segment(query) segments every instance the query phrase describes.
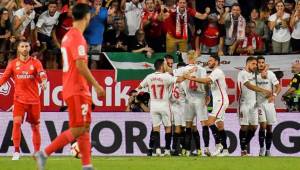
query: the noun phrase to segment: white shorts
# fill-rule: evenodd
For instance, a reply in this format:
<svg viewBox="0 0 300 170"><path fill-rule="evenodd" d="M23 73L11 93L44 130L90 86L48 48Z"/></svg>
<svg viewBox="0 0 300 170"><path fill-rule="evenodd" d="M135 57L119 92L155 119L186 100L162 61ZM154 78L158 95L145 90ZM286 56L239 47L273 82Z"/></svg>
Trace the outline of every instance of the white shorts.
<svg viewBox="0 0 300 170"><path fill-rule="evenodd" d="M272 125L276 123L277 121L276 111L275 108L274 103L270 103L266 102L267 103L262 103L258 108L258 114L259 122L262 123L260 122L265 122L269 125Z"/></svg>
<svg viewBox="0 0 300 170"><path fill-rule="evenodd" d="M213 102L213 109L211 113L208 115L211 116L216 117L217 121L216 119L216 122L223 121L224 121L225 116L225 112L229 104L229 102L227 101L222 102L222 100L216 100L214 101Z"/></svg>
<svg viewBox="0 0 300 170"><path fill-rule="evenodd" d="M182 104L175 103L171 104L171 106L172 120L172 124L174 124L176 126L185 126L184 113L184 103Z"/></svg>
<svg viewBox="0 0 300 170"><path fill-rule="evenodd" d="M157 127L161 125L162 124L166 127L170 127L171 125L171 115L169 103L162 103L160 104L154 105L154 108L152 104L152 108L150 105L150 112L151 114L153 127Z"/></svg>
<svg viewBox="0 0 300 170"><path fill-rule="evenodd" d="M200 121L208 120L207 107L205 104L205 99L203 98L200 99L196 101L190 102L189 101L186 103L185 110L185 121L193 121L193 120L196 116L199 122Z"/></svg>
<svg viewBox="0 0 300 170"><path fill-rule="evenodd" d="M255 103L241 103L240 106L239 111L239 115L240 125L258 125L258 109Z"/></svg>

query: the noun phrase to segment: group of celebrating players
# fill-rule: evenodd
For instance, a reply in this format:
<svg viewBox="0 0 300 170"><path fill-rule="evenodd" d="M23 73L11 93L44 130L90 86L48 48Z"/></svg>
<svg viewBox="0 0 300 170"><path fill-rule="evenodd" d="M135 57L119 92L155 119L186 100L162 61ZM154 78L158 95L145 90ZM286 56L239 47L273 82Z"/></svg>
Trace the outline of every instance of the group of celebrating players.
<svg viewBox="0 0 300 170"><path fill-rule="evenodd" d="M205 148L203 153L207 156L228 156L229 154L226 141L227 137L224 128L224 124L225 112L229 104L226 81L224 72L220 68L220 57L216 55L211 55L208 60L208 67L211 73L207 74L207 70L196 62L197 56L193 50L188 53L188 65L181 63L177 64L177 69L172 70L173 59L167 55L164 60L162 59L157 60L154 65L156 72L149 75L140 83L138 90L148 90L150 93L150 111L152 118L153 127L150 138L150 145L155 155L202 155L200 144L200 138L196 123L200 122L202 127L202 134ZM255 57L251 56L246 59L246 67L238 73L239 103L238 115L241 127L239 133L241 152L241 156L249 156L250 142L253 137L258 126L260 123L259 136L260 149L259 156L270 156L270 149L272 141L272 126L276 121L276 112L274 104L275 98L281 91L281 86L274 73L268 70L268 66L265 62L265 58L262 56ZM165 148L163 154L160 145L160 126L162 123L165 128ZM213 134L216 146L215 151L211 153L209 149L209 128ZM213 109L210 114L207 113L207 106L210 102L212 96ZM191 150L192 138L195 142L195 150ZM172 135L173 139L172 149L171 151Z"/></svg>
<svg viewBox="0 0 300 170"><path fill-rule="evenodd" d="M19 41L17 48L17 58L10 62L0 80L0 88L10 77L14 77L15 85L13 120L13 142L15 149L12 160L19 160L20 156L21 126L26 111L27 113L26 119L31 125L33 135L34 155L39 170L44 170L47 158L57 150L72 142L77 141L80 149L82 166L83 170L89 170L93 169L91 162L91 145L89 131L89 127L91 120L91 95L88 84L89 83L94 87L98 96L105 96L104 90L93 77L87 65L87 44L82 34L88 25L91 16L87 4L79 3L73 7L72 12L74 21L73 26L63 38L61 50L63 58L63 98L68 105L69 119L69 129L65 131L54 140L44 150L40 150L41 138L39 129L40 123L40 102L38 88L39 82L45 89L47 82L47 76L40 62L29 55L31 45L26 41ZM199 154L201 153L200 146L200 138L195 124L200 122L203 128L202 132L205 145L204 153L208 156L225 156L229 155L226 142L227 137L224 128L225 111L229 104L225 75L220 68L220 58L214 54L209 57L208 66L212 71L208 76L206 69L196 64L196 52L190 52L188 56L188 65L178 64L177 70L171 71L167 64L170 58L158 59L155 63L155 72L147 76L137 89L148 88L150 92L150 111L152 116L153 126L151 138L155 155L161 155L160 144L160 126L162 122L165 127L165 138L166 142L165 151L166 155L170 154L170 147L172 138L171 131L171 115L173 115L174 124L173 147L175 155L179 155L180 143L182 143L184 154L191 155L191 142L192 138L196 139L196 148ZM268 68L263 57L247 57L246 68L239 73L238 80L240 92L239 103L239 116L241 127L239 137L243 157L248 154L247 149L258 125L260 123L259 137L261 148L260 155L269 156L272 139L272 126L276 121L276 113L273 101L281 89L278 81L275 76ZM209 128L215 138L216 148L212 154L209 150ZM211 113L207 114L207 105L210 101L210 92L212 96L213 109ZM184 142L180 141L184 133ZM266 152L264 148L264 140L266 144Z"/></svg>

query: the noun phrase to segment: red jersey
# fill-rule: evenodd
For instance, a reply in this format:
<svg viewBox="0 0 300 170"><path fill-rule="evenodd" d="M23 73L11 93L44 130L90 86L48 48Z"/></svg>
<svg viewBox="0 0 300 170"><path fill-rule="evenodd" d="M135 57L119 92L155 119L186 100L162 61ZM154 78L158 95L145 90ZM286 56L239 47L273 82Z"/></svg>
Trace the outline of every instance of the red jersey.
<svg viewBox="0 0 300 170"><path fill-rule="evenodd" d="M75 28L71 28L66 34L62 40L61 51L63 58L63 96L64 100L68 99L69 97L77 95L84 96L91 96L87 80L79 73L79 71L76 66L76 60L83 60L86 64L88 61L87 50L88 50L86 41L83 36L83 35L79 30Z"/></svg>
<svg viewBox="0 0 300 170"><path fill-rule="evenodd" d="M176 34L176 22L177 12L175 11L171 11L168 13L170 13L168 17L164 22L164 26L166 31L175 38L181 39L183 37L177 37ZM187 8L187 25L189 22L190 17L195 17L196 13L197 13L195 9L189 8ZM181 30L184 30L182 29L184 25L184 21L181 17L180 22L181 26Z"/></svg>
<svg viewBox="0 0 300 170"><path fill-rule="evenodd" d="M21 59L17 58L10 62L7 67L3 75L0 80L0 86L2 85L12 76L14 80L15 86L14 101L16 101L25 104L38 104L40 103L39 92L38 83L42 81L42 79L46 79L46 75L42 65L40 61L39 60L32 57L29 57L26 62L19 60Z"/></svg>
<svg viewBox="0 0 300 170"><path fill-rule="evenodd" d="M250 46L252 46L254 50L257 49L262 49L264 45L264 44L261 37L255 33L250 34L252 35L247 35L244 40L239 43L238 46L240 48L246 48ZM248 55L248 53L246 52L242 53L240 54L242 55Z"/></svg>

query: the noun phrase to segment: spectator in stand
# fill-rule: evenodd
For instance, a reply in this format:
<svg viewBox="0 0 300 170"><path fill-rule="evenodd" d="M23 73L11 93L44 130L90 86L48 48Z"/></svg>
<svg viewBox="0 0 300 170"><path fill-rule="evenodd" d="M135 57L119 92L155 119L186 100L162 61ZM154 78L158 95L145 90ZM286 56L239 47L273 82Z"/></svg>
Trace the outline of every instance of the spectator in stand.
<svg viewBox="0 0 300 170"><path fill-rule="evenodd" d="M294 12L296 3L295 0L284 0L285 9L285 13L286 12L290 14L292 14Z"/></svg>
<svg viewBox="0 0 300 170"><path fill-rule="evenodd" d="M150 58L154 52L152 48L149 47L145 39L145 33L142 29L138 29L140 30L137 30L135 35L135 39L132 44L131 42L129 45L129 51L130 51L134 53L143 53L148 57Z"/></svg>
<svg viewBox="0 0 300 170"><path fill-rule="evenodd" d="M265 3L260 11L260 19L265 22L268 22L269 17L276 12L275 5L275 4L274 0L267 0L269 1L265 1L267 2Z"/></svg>
<svg viewBox="0 0 300 170"><path fill-rule="evenodd" d="M259 12L256 8L252 9L250 17L250 21L251 21L255 22L256 26L256 31L255 29L256 34L257 34L261 37L263 42L264 42L265 46L264 44L264 51L268 52L269 37L269 33L270 35L269 29L265 22L261 20L260 21Z"/></svg>
<svg viewBox="0 0 300 170"><path fill-rule="evenodd" d="M128 32L128 38L129 43L133 43L134 39L135 39L135 35L138 29L140 29L142 17L143 7L142 3L138 0L131 0L128 2L125 1L127 0L121 0L121 9L125 12L126 24Z"/></svg>
<svg viewBox="0 0 300 170"><path fill-rule="evenodd" d="M69 30L72 26L73 21L72 14L72 6L70 6L69 8L68 6L68 11L61 14L60 15L58 19L58 23L53 30L53 41L56 46L56 47L60 48L61 42L61 41L63 37Z"/></svg>
<svg viewBox="0 0 300 170"><path fill-rule="evenodd" d="M57 4L56 0L50 0L48 4L48 10L47 10L40 15L36 24L36 28L38 40L42 43L46 43L48 49L53 49L54 46L53 45L52 37L54 36L53 31L54 26L57 25L60 14L57 10Z"/></svg>
<svg viewBox="0 0 300 170"><path fill-rule="evenodd" d="M211 13L215 13L217 15L218 19L218 23L223 27L226 27L224 26L225 20L225 18L227 14L228 14L230 9L228 8L230 7L226 7L225 9L225 0L218 0L214 1L216 2L215 8L212 9Z"/></svg>
<svg viewBox="0 0 300 170"><path fill-rule="evenodd" d="M11 24L9 18L9 11L5 8L1 8L0 11L0 65L4 66L6 59L5 61L6 52L8 51L6 51L10 41L11 33Z"/></svg>
<svg viewBox="0 0 300 170"><path fill-rule="evenodd" d="M0 3L0 9L1 7L6 9L7 9L7 10L9 13L9 15L12 11L13 10L17 8L17 3L16 5L15 1L9 0L2 0Z"/></svg>
<svg viewBox="0 0 300 170"><path fill-rule="evenodd" d="M240 0L237 2L239 2L241 9L241 13L243 17L244 15L244 18L248 21L250 20L250 16L252 9L257 8L258 8L262 5L260 4L262 0Z"/></svg>
<svg viewBox="0 0 300 170"><path fill-rule="evenodd" d="M115 18L114 21L113 29L108 31L104 34L104 41L103 45L104 51L111 52L126 52L128 48L127 37L126 33L125 32L125 22L123 18Z"/></svg>
<svg viewBox="0 0 300 170"><path fill-rule="evenodd" d="M293 31L291 35L291 43L292 51L295 52L299 53L300 51L300 0L298 0L296 8L291 18L290 23L290 27L291 27Z"/></svg>
<svg viewBox="0 0 300 170"><path fill-rule="evenodd" d="M264 45L261 37L255 32L256 28L256 25L254 21L249 21L247 24L245 32L246 32L246 36L244 40L239 42L236 52L237 53L241 55L250 55L259 54L263 53L264 47Z"/></svg>
<svg viewBox="0 0 300 170"><path fill-rule="evenodd" d="M272 40L272 45L273 53L279 54L282 53L288 53L289 51L289 46L291 37L289 28L289 24L290 14L285 12L285 7L283 2L281 1L280 1L276 3L276 13L270 16L269 19L269 23L268 25L270 30L273 31Z"/></svg>
<svg viewBox="0 0 300 170"><path fill-rule="evenodd" d="M245 19L241 14L241 10L239 4L236 3L232 5L231 9L231 13L228 13L225 19L225 27L226 31L225 44L225 49L227 54L232 55L233 55L239 42L243 40L245 37L245 31L246 23Z"/></svg>
<svg viewBox="0 0 300 170"><path fill-rule="evenodd" d="M100 53L101 51L103 39L103 35L105 28L105 24L108 23L112 23L112 17L111 15L114 11L114 9L110 9L108 10L104 7L102 7L102 0L94 0L92 4L91 11L91 19L89 25L85 31L84 36L89 46L89 52L94 53ZM99 54L96 54L91 56L91 65L95 67L92 68L97 68L97 63L100 59Z"/></svg>
<svg viewBox="0 0 300 170"><path fill-rule="evenodd" d="M208 24L204 30L202 34L196 34L195 46L198 57L201 53L211 54L209 53L216 53L220 56L224 55L223 50L224 45L225 29L218 24L218 18L216 14L210 14L208 17Z"/></svg>
<svg viewBox="0 0 300 170"><path fill-rule="evenodd" d="M206 13L202 14L198 12L194 9L190 8L187 7L187 1L185 0L178 0L176 10L174 11L169 10L169 14L165 20L165 27L167 32L166 39L166 52L168 53L172 53L176 51L177 49L177 45L179 46L178 50L182 52L187 52L188 44L187 45L188 33L188 27L189 21L191 17L195 17L202 20L206 19L208 15L210 12L210 8L206 8Z"/></svg>
<svg viewBox="0 0 300 170"><path fill-rule="evenodd" d="M32 38L31 36L31 32L34 31L35 27L34 19L35 17L35 12L33 9L34 2L31 0L24 0L24 7L16 11L14 15L13 22L13 30L14 36L18 39L23 40ZM38 41L35 43L39 43Z"/></svg>
<svg viewBox="0 0 300 170"><path fill-rule="evenodd" d="M142 28L145 32L145 36L147 37L147 41L150 47L156 52L165 52L165 35L163 32L163 10L161 10L160 4L155 5L155 0L145 0L145 7L144 12L142 18Z"/></svg>

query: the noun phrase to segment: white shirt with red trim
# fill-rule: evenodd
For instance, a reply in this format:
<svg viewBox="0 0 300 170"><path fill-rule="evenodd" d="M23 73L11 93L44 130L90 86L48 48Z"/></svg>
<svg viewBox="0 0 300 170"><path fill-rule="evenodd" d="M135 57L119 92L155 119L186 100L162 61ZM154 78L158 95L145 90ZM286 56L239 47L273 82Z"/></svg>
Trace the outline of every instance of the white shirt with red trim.
<svg viewBox="0 0 300 170"><path fill-rule="evenodd" d="M211 91L214 102L216 100L222 100L222 102L227 101L228 101L228 95L226 89L227 91L227 86L225 78L225 75L223 71L219 68L215 68L211 73L209 76L212 82L211 87Z"/></svg>
<svg viewBox="0 0 300 170"><path fill-rule="evenodd" d="M253 84L253 85L257 84L255 82L255 74L251 72L245 71L247 70L243 70L238 73L238 85L240 93L240 97L239 98L241 103L256 103L256 92L249 89L244 85L247 82L249 82Z"/></svg>

